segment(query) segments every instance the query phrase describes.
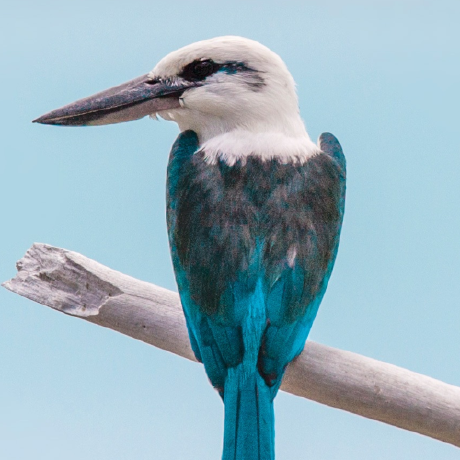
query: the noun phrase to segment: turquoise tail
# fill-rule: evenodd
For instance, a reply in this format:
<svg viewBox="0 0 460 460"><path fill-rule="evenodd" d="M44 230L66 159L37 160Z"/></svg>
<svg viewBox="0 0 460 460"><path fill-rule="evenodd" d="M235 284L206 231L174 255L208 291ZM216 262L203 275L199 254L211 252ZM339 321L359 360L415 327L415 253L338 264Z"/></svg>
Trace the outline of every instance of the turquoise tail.
<svg viewBox="0 0 460 460"><path fill-rule="evenodd" d="M257 372L249 375L244 375L242 367L238 366L229 370L224 389L225 421L224 434L224 447L222 460L274 460L274 420L273 393Z"/></svg>

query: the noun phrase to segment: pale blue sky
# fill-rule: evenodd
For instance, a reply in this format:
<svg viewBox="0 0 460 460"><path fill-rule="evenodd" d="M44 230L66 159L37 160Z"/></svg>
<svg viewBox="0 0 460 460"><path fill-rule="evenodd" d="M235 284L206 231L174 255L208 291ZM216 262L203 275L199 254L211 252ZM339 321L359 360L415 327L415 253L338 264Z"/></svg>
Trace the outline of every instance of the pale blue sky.
<svg viewBox="0 0 460 460"><path fill-rule="evenodd" d="M0 22L1 156L0 182L3 224L0 231L0 280L14 276L14 264L35 240L75 250L125 273L175 290L167 243L165 221L165 174L168 150L178 132L174 124L147 120L109 127L68 129L34 125L29 121L50 110L149 71L164 54L193 41L233 33L258 40L282 55L297 82L302 115L312 138L327 130L339 137L348 160L348 192L342 240L336 267L311 335L312 340L384 360L460 386L460 159L459 114L460 100L459 3L443 1L260 2L146 1L3 1ZM213 391L200 366L121 335L56 312L0 290L0 458L7 460L108 460L187 459L214 460L220 458L223 414L220 399ZM459 457L458 449L433 440L282 393L276 401L276 446L278 459L365 460L452 460Z"/></svg>

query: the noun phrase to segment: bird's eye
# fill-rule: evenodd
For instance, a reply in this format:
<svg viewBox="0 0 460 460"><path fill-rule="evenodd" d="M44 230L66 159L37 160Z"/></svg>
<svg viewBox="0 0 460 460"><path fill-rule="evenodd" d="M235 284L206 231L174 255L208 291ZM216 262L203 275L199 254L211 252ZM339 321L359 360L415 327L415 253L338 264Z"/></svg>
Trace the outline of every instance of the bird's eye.
<svg viewBox="0 0 460 460"><path fill-rule="evenodd" d="M191 63L184 67L184 68L179 76L189 81L199 81L203 80L210 75L218 71L221 67L221 65L214 63L212 60L208 59L206 60L197 60Z"/></svg>
<svg viewBox="0 0 460 460"><path fill-rule="evenodd" d="M206 61L201 61L195 64L193 68L193 73L198 79L202 79L210 75L214 72L214 64L213 62L209 60L204 60Z"/></svg>

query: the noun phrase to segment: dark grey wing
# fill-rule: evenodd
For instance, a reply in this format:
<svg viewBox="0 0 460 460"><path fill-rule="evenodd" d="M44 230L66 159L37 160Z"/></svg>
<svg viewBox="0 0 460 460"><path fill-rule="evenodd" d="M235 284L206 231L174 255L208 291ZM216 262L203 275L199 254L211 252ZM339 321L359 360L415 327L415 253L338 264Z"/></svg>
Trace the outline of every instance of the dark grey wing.
<svg viewBox="0 0 460 460"><path fill-rule="evenodd" d="M271 195L264 212L267 222L264 256L265 284L269 322L265 332L259 359L259 370L269 385L277 387L280 383L286 365L301 352L326 289L336 257L344 210L346 172L345 160L340 144L332 134L326 133L320 136L319 144L323 152L311 158L304 164L297 167L297 172L278 184Z"/></svg>

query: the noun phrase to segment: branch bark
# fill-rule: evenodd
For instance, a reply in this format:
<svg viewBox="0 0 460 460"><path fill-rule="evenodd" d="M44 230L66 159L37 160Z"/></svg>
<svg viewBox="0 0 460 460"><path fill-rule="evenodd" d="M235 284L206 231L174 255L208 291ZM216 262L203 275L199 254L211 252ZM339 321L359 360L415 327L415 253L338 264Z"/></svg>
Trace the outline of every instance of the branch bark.
<svg viewBox="0 0 460 460"><path fill-rule="evenodd" d="M59 248L37 243L32 246L17 264L18 273L15 278L2 284L5 288L39 303L65 313L117 331L134 338L195 361L189 342L185 321L177 294L149 283L138 280L108 268L80 254ZM281 389L292 394L431 437L460 447L460 388L401 368L353 353L336 349L308 341L302 354L288 366Z"/></svg>

